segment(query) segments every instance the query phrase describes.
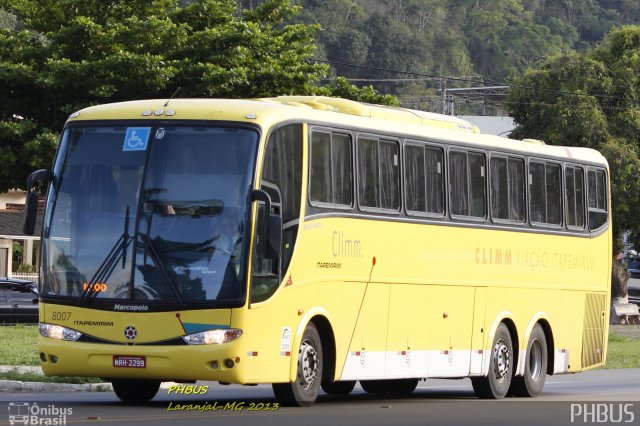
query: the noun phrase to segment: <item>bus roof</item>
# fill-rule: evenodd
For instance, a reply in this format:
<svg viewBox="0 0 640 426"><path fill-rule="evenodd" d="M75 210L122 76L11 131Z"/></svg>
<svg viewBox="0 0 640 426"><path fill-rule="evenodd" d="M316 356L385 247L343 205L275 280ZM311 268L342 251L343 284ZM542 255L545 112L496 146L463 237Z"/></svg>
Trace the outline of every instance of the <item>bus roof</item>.
<svg viewBox="0 0 640 426"><path fill-rule="evenodd" d="M545 145L542 141L527 139L521 141L481 133L475 125L456 117L402 108L373 105L344 99L319 96L280 96L272 98L251 99L163 99L131 101L100 105L86 108L71 115L68 122L83 120L133 120L137 119L238 121L257 124L266 128L283 121L300 120L342 128L352 128L359 131L391 134L436 142L458 143L478 146L478 148L503 150L530 155L550 156L601 164L606 164L604 157L597 151L587 148Z"/></svg>

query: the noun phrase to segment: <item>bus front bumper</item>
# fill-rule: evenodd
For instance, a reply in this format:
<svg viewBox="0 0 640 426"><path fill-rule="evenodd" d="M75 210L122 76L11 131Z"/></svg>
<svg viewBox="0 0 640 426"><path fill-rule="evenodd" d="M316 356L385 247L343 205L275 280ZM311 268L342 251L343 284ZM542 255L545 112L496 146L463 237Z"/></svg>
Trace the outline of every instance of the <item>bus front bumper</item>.
<svg viewBox="0 0 640 426"><path fill-rule="evenodd" d="M40 336L39 341L39 354L43 373L48 376L75 376L98 377L107 379L124 378L156 379L164 381L184 381L207 380L245 384L242 372L238 365L242 360L241 342L232 342L214 345L160 346L101 344L58 340Z"/></svg>

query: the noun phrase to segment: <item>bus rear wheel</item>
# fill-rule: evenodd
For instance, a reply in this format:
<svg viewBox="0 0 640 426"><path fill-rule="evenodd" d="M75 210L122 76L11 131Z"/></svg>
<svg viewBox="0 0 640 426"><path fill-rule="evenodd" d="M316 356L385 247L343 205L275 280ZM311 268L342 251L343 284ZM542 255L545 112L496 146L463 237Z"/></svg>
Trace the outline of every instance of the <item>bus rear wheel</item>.
<svg viewBox="0 0 640 426"><path fill-rule="evenodd" d="M354 381L337 381L333 382L327 381L322 381L321 386L323 391L328 394L333 395L347 395L354 389L356 382Z"/></svg>
<svg viewBox="0 0 640 426"><path fill-rule="evenodd" d="M272 387L277 400L283 405L304 406L309 406L313 404L317 398L320 389L323 367L323 359L321 339L317 330L313 323L309 323L304 331L298 353L296 380L291 383L274 383Z"/></svg>
<svg viewBox="0 0 640 426"><path fill-rule="evenodd" d="M117 397L121 400L126 403L138 404L147 402L154 398L159 389L161 382L156 380L144 380L122 379L114 379L112 382L113 389Z"/></svg>
<svg viewBox="0 0 640 426"><path fill-rule="evenodd" d="M505 397L510 387L514 368L513 343L508 328L503 322L498 327L495 334L491 351L491 356L488 375L485 377L476 377L472 378L473 389L478 397L486 399L500 399Z"/></svg>
<svg viewBox="0 0 640 426"><path fill-rule="evenodd" d="M408 395L412 393L417 386L419 379L391 379L389 380L368 380L360 381L361 387L368 393L379 394L402 395Z"/></svg>
<svg viewBox="0 0 640 426"><path fill-rule="evenodd" d="M527 397L535 397L541 393L546 379L548 360L546 337L542 328L538 323L532 331L527 347L524 376L520 376L514 377L511 389L511 393L516 396Z"/></svg>

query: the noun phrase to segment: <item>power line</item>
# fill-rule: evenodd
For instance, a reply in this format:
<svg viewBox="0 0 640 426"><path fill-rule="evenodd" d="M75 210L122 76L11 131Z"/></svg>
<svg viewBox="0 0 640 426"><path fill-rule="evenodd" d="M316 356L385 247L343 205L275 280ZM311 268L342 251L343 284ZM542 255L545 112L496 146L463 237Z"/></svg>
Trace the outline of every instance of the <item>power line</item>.
<svg viewBox="0 0 640 426"><path fill-rule="evenodd" d="M506 86L509 88L515 88L569 96L586 97L592 97L602 99L620 101L625 101L635 103L640 103L640 99L619 96L615 96L600 94L593 94L554 89L550 89L511 84L501 83L491 79L485 78L478 80L469 78L446 76L408 71L397 70L386 68L352 64L338 61L334 61L315 59L310 60L317 62L350 67L354 68L393 73L422 77L422 79L442 80L472 83L485 85L488 79L492 84ZM374 78L369 81L376 81Z"/></svg>
<svg viewBox="0 0 640 426"><path fill-rule="evenodd" d="M396 70L385 68L353 64L336 61L323 60L317 59L311 59L312 61L334 65L348 66L348 67L371 70L378 71L422 77L426 79L441 80L458 81L472 83L485 84L485 81L459 77L448 77L431 74L421 73L406 71Z"/></svg>

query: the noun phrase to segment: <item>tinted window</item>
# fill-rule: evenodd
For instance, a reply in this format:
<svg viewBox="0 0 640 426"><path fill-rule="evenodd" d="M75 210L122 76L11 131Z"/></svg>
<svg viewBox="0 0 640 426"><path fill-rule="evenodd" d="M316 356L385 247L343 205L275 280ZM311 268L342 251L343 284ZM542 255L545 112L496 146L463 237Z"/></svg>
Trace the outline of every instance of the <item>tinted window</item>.
<svg viewBox="0 0 640 426"><path fill-rule="evenodd" d="M444 214L444 198L442 169L443 157L443 153L442 149L425 146L406 145L405 150L405 185L407 209L409 211L428 213L441 215Z"/></svg>
<svg viewBox="0 0 640 426"><path fill-rule="evenodd" d="M449 156L450 202L451 214L478 217L486 217L486 212L485 158L483 154L472 152L468 153L464 152L452 151Z"/></svg>
<svg viewBox="0 0 640 426"><path fill-rule="evenodd" d="M397 211L400 207L399 162L399 146L396 142L369 138L358 138L358 169L359 177L358 190L360 207L371 207Z"/></svg>
<svg viewBox="0 0 640 426"><path fill-rule="evenodd" d="M450 210L452 215L468 215L468 181L467 158L466 153L453 151L449 155L449 170L450 192Z"/></svg>
<svg viewBox="0 0 640 426"><path fill-rule="evenodd" d="M510 213L510 219L516 221L523 222L525 219L525 211L526 207L525 196L525 177L524 162L522 159L510 158L508 164L509 199Z"/></svg>
<svg viewBox="0 0 640 426"><path fill-rule="evenodd" d="M313 132L311 140L311 156L310 179L310 200L312 201L329 203L333 201L331 191L332 186L331 175L331 137L330 133L318 132Z"/></svg>
<svg viewBox="0 0 640 426"><path fill-rule="evenodd" d="M560 180L560 166L556 164L531 161L529 166L530 202L531 222L559 225L562 223L562 210Z"/></svg>
<svg viewBox="0 0 640 426"><path fill-rule="evenodd" d="M351 149L351 136L342 134L332 134L332 165L333 187L333 203L341 205L353 205L353 181Z"/></svg>
<svg viewBox="0 0 640 426"><path fill-rule="evenodd" d="M380 207L384 209L389 209L398 210L400 206L399 179L399 146L397 143L388 141L380 141L379 145L380 161Z"/></svg>
<svg viewBox="0 0 640 426"><path fill-rule="evenodd" d="M426 212L426 182L425 157L424 148L420 146L407 145L404 150L405 195L406 203L406 207L408 211Z"/></svg>
<svg viewBox="0 0 640 426"><path fill-rule="evenodd" d="M264 257L264 238L257 238L254 245L253 274L251 285L251 302L259 302L265 300L271 296L279 286L281 273L287 270L293 253L297 237L300 210L301 196L302 166L302 125L295 124L278 129L271 134L267 143L261 182L261 188L269 194L272 200L273 211L282 213L283 229L280 265L275 259L268 259ZM268 216L262 204L258 214L258 222L257 229L263 229Z"/></svg>
<svg viewBox="0 0 640 426"><path fill-rule="evenodd" d="M588 175L588 196L589 218L589 229L592 230L596 229L604 225L607 221L608 214L607 213L607 192L606 175L604 171L600 170L589 170Z"/></svg>
<svg viewBox="0 0 640 426"><path fill-rule="evenodd" d="M325 132L313 131L311 139L310 196L311 202L324 203L331 203L341 205L352 205L352 173L351 150L351 139L349 135Z"/></svg>
<svg viewBox="0 0 640 426"><path fill-rule="evenodd" d="M566 210L566 222L568 227L584 228L585 223L584 190L584 172L582 168L567 166L565 170Z"/></svg>

